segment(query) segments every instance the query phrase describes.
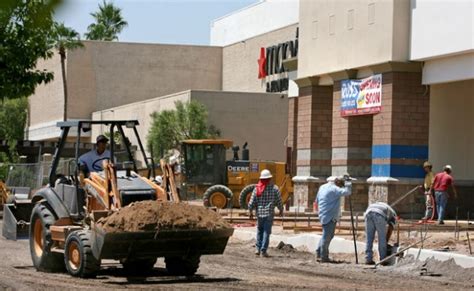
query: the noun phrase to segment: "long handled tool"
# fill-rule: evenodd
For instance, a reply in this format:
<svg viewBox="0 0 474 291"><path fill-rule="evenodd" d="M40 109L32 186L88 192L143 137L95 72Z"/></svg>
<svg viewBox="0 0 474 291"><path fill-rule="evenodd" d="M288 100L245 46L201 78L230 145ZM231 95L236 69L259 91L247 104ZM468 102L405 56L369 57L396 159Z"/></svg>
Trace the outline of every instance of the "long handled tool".
<svg viewBox="0 0 474 291"><path fill-rule="evenodd" d="M393 207L404 199L409 195L420 188L420 186L417 186L413 188L413 189L406 193L395 201L396 202L394 202L389 206Z"/></svg>
<svg viewBox="0 0 474 291"><path fill-rule="evenodd" d="M356 239L354 223L353 210L351 197L349 194L349 204L350 208L351 222L352 231L354 246L356 262L357 265L358 263L358 255Z"/></svg>

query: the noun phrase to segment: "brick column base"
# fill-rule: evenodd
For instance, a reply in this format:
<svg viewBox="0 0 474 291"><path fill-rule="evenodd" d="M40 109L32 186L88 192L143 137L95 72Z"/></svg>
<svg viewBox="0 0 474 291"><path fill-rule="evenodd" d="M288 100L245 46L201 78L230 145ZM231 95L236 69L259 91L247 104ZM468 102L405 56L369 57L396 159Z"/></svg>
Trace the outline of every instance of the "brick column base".
<svg viewBox="0 0 474 291"><path fill-rule="evenodd" d="M309 177L305 179L300 179L296 176L293 180L294 184L293 205L290 209L290 211L307 212L313 210L313 203L317 194L317 190L321 184L325 183L325 181L321 181L320 179Z"/></svg>
<svg viewBox="0 0 474 291"><path fill-rule="evenodd" d="M415 187L423 183L422 179L417 179L399 180L378 178L380 179L371 178L369 179L368 200L369 204L377 202L384 202L390 205ZM417 190L416 190L394 206L394 210L403 218L410 219L420 219L423 217L425 209L425 199L424 194Z"/></svg>

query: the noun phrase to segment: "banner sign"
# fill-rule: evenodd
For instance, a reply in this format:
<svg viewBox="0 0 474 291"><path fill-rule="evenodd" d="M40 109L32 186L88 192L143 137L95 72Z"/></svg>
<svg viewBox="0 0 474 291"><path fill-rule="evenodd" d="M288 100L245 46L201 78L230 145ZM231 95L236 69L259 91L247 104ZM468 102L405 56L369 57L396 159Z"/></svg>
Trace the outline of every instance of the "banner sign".
<svg viewBox="0 0 474 291"><path fill-rule="evenodd" d="M378 74L370 77L358 80L343 80L341 83L341 116L346 116L370 114L374 114L381 111L382 91L382 75Z"/></svg>

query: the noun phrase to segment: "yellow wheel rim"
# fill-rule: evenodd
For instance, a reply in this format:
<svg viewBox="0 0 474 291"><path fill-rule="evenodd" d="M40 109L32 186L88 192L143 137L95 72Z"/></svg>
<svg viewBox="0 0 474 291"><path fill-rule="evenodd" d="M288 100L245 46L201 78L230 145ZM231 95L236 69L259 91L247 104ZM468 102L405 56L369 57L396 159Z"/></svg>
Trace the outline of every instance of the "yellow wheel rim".
<svg viewBox="0 0 474 291"><path fill-rule="evenodd" d="M36 219L35 223L34 224L34 231L33 235L34 241L34 250L37 256L40 257L42 256L43 252L43 247L44 243L43 236L43 227L41 222L40 219Z"/></svg>
<svg viewBox="0 0 474 291"><path fill-rule="evenodd" d="M71 269L76 270L79 268L81 260L81 256L78 244L74 241L73 241L69 244L68 255L68 263L71 268Z"/></svg>
<svg viewBox="0 0 474 291"><path fill-rule="evenodd" d="M211 206L216 207L221 209L225 208L225 207L227 203L227 199L225 195L221 192L216 192L212 194L209 199L210 203Z"/></svg>

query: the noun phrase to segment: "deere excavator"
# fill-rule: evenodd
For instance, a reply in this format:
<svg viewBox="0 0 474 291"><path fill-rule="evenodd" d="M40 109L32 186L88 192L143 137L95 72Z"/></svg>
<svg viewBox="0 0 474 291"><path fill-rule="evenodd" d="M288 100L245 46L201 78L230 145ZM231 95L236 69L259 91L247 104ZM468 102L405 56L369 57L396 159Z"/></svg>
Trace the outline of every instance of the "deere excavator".
<svg viewBox="0 0 474 291"><path fill-rule="evenodd" d="M57 271L66 269L71 275L81 277L94 277L99 270L102 259L112 259L120 261L125 269L146 271L152 268L158 257L164 257L168 272L173 275L192 275L197 271L201 255L223 253L229 238L233 232L232 228L210 230L206 229L190 229L126 232L108 232L97 223L100 218L107 217L115 211L136 201L151 200L178 202L179 198L176 193L169 193L147 177L143 177L137 174L137 164L125 135L125 131L134 133L147 168L151 169L137 131L138 121L134 120L114 121L79 121L59 122L57 125L62 131L53 159L49 175L49 184L36 192L31 198L31 215L29 221L29 239L30 251L34 267L40 271ZM103 163L103 171L90 173L88 177L84 176L79 166L79 146L82 134L90 131L92 126L106 126L111 136L118 132L127 155L121 161L116 153L115 137L110 143L110 160ZM64 145L72 128L76 130L76 153L65 174L58 171L58 164L61 159ZM11 229L20 223L15 219L15 213L10 213L6 227Z"/></svg>
<svg viewBox="0 0 474 291"><path fill-rule="evenodd" d="M239 158L239 146L233 146L232 140L222 139L205 139L201 140L184 140L181 145L181 151L183 155L180 194L183 199L189 200L202 199L205 206L209 207L224 208L238 207L246 209L253 190L259 179L260 172L264 169L270 170L273 175L273 183L279 187L282 197L283 204L285 203L293 193L293 187L291 177L287 171L286 163L282 162L251 160L249 158L249 151L247 148L247 143L244 144L242 152L242 159ZM227 150L231 148L233 152L233 160L226 160Z"/></svg>

